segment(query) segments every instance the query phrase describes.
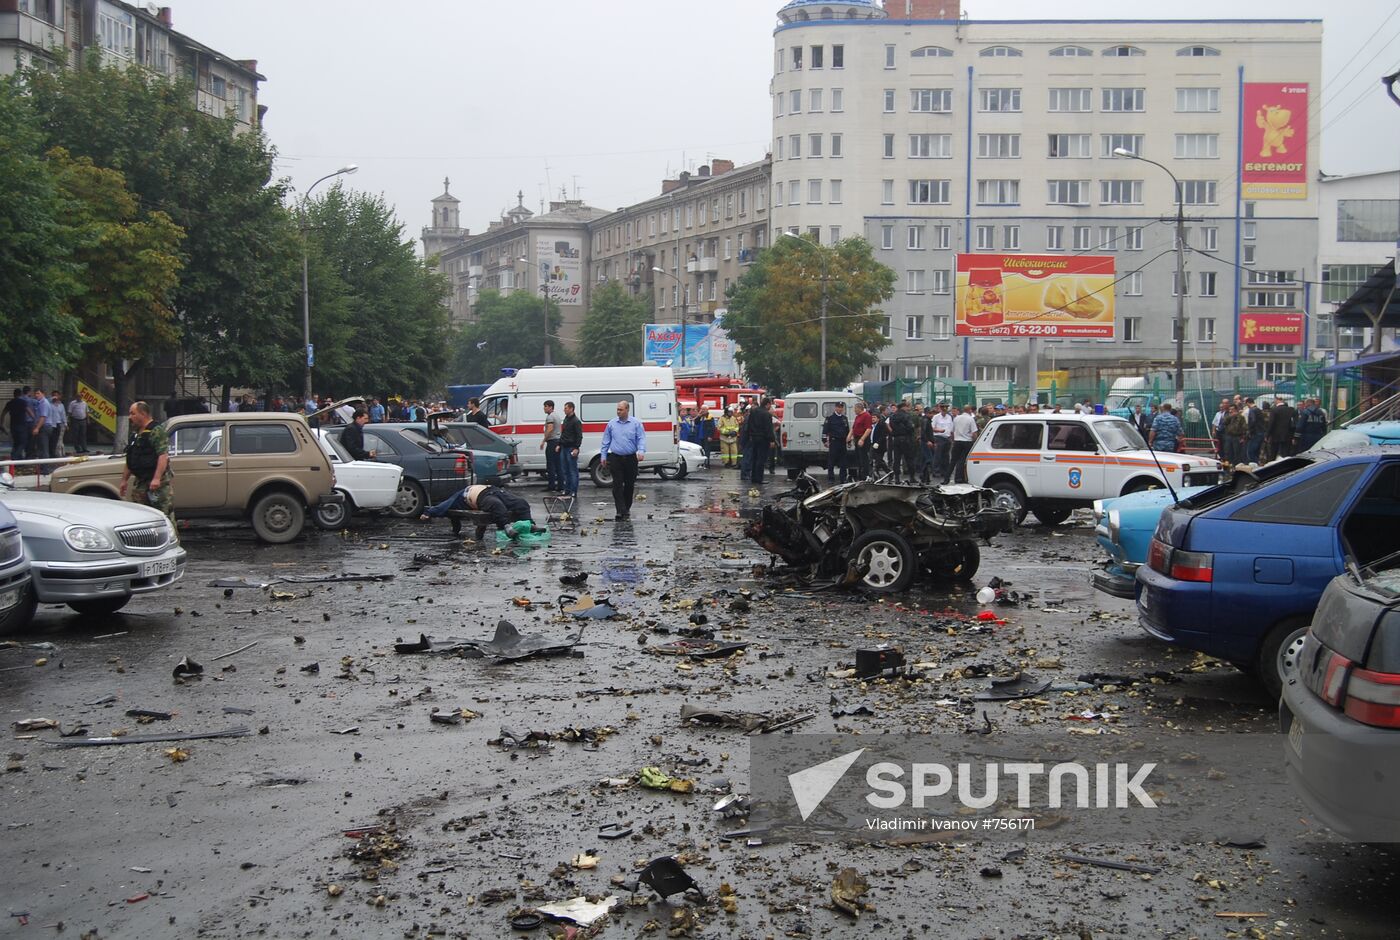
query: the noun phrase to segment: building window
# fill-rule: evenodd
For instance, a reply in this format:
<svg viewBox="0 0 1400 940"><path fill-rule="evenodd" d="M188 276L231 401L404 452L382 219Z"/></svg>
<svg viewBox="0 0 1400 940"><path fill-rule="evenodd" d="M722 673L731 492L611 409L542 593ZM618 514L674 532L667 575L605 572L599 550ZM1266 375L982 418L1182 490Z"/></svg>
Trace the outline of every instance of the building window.
<svg viewBox="0 0 1400 940"><path fill-rule="evenodd" d="M1125 295L1130 296L1142 296L1142 271L1133 271L1124 276L1121 281L1123 285Z"/></svg>
<svg viewBox="0 0 1400 940"><path fill-rule="evenodd" d="M951 134L910 134L909 139L909 157L918 159L929 158L951 158Z"/></svg>
<svg viewBox="0 0 1400 940"><path fill-rule="evenodd" d="M808 137L808 158L820 158L822 155L823 134L810 134Z"/></svg>
<svg viewBox="0 0 1400 940"><path fill-rule="evenodd" d="M894 180L887 179L882 181L882 204L887 205L894 205ZM911 195L913 190L911 185Z"/></svg>
<svg viewBox="0 0 1400 940"><path fill-rule="evenodd" d="M800 46L795 46L791 48L791 53L792 71L801 70L803 66L803 48Z"/></svg>
<svg viewBox="0 0 1400 940"><path fill-rule="evenodd" d="M97 29L97 43L104 52L130 59L135 53L135 19L133 14L102 3L99 7Z"/></svg>
<svg viewBox="0 0 1400 940"><path fill-rule="evenodd" d="M1178 296L1178 292L1179 281L1177 276L1178 272L1172 271L1172 277L1171 296ZM1187 288L1185 293L1189 297L1189 272L1186 276L1186 282Z"/></svg>
<svg viewBox="0 0 1400 940"><path fill-rule="evenodd" d="M951 245L951 226L945 225L938 225L934 227L934 248L940 250L949 250Z"/></svg>
<svg viewBox="0 0 1400 940"><path fill-rule="evenodd" d="M911 58L922 58L951 57L953 53L949 49L939 46L926 46L912 50L910 54Z"/></svg>
<svg viewBox="0 0 1400 940"><path fill-rule="evenodd" d="M1047 226L1046 235L1046 250L1057 251L1063 250L1063 226L1055 225Z"/></svg>
<svg viewBox="0 0 1400 940"><path fill-rule="evenodd" d="M1132 343L1141 342L1142 338L1141 331L1142 317L1124 317L1122 322L1123 326L1122 333L1122 341Z"/></svg>
<svg viewBox="0 0 1400 940"><path fill-rule="evenodd" d="M933 179L911 179L909 183L909 204L946 204L950 202L950 181Z"/></svg>
<svg viewBox="0 0 1400 940"><path fill-rule="evenodd" d="M926 364L909 364L904 367L904 378L909 380L920 381L927 379L929 375L929 366Z"/></svg>
<svg viewBox="0 0 1400 940"><path fill-rule="evenodd" d="M1244 245L1242 248L1241 263L1244 265L1251 265L1255 264L1256 256L1256 245Z"/></svg>
<svg viewBox="0 0 1400 940"><path fill-rule="evenodd" d="M984 57L1018 57L1022 56L1021 50L1005 45L997 45L985 48L979 51L979 56Z"/></svg>
<svg viewBox="0 0 1400 940"><path fill-rule="evenodd" d="M1143 181L1139 180L1102 180L1101 185L1101 204L1110 205L1124 205L1141 204Z"/></svg>
<svg viewBox="0 0 1400 940"><path fill-rule="evenodd" d="M1057 205L1088 205L1089 180L1048 180L1047 203Z"/></svg>
<svg viewBox="0 0 1400 940"><path fill-rule="evenodd" d="M1212 297L1217 296L1217 272L1200 272L1200 296L1205 297Z"/></svg>
<svg viewBox="0 0 1400 940"><path fill-rule="evenodd" d="M1195 46L1182 47L1176 51L1176 56L1189 57L1196 57L1219 56L1221 52L1217 49L1202 45L1193 45Z"/></svg>
<svg viewBox="0 0 1400 940"><path fill-rule="evenodd" d="M1202 343L1211 343L1215 342L1216 335L1214 318L1200 318L1196 320L1196 341Z"/></svg>
<svg viewBox="0 0 1400 940"><path fill-rule="evenodd" d="M789 113L794 115L802 112L801 101L802 94L801 90L792 90L790 93Z"/></svg>
<svg viewBox="0 0 1400 940"><path fill-rule="evenodd" d="M1007 225L1003 227L1003 250L1010 251L1019 251L1021 247L1020 242L1020 225Z"/></svg>
<svg viewBox="0 0 1400 940"><path fill-rule="evenodd" d="M1102 88L1102 112L1141 112L1145 110L1145 88Z"/></svg>
<svg viewBox="0 0 1400 940"><path fill-rule="evenodd" d="M935 294L948 294L950 291L950 282L949 271L945 269L938 269L933 271L932 292ZM942 333L946 333L946 330L936 330L936 332Z"/></svg>
<svg viewBox="0 0 1400 940"><path fill-rule="evenodd" d="M924 240L925 227L922 225L910 225L907 229L907 248L911 250L921 250L925 247Z"/></svg>
<svg viewBox="0 0 1400 940"><path fill-rule="evenodd" d="M885 250L892 250L894 246L894 225L890 224L883 224L881 227L881 242L880 247Z"/></svg>
<svg viewBox="0 0 1400 940"><path fill-rule="evenodd" d="M810 204L821 204L823 187L821 179L812 179L808 181L808 197L807 202Z"/></svg>
<svg viewBox="0 0 1400 940"><path fill-rule="evenodd" d="M977 180L977 201L979 205L1019 205L1019 180L1001 179Z"/></svg>
<svg viewBox="0 0 1400 940"><path fill-rule="evenodd" d="M1105 48L1101 51L1101 55L1108 57L1128 57L1141 56L1145 55L1145 51L1139 47L1128 45L1116 45Z"/></svg>
<svg viewBox="0 0 1400 940"><path fill-rule="evenodd" d="M766 187L758 187L755 192L755 205L754 207L756 212L766 210Z"/></svg>
<svg viewBox="0 0 1400 940"><path fill-rule="evenodd" d="M1076 251L1089 251L1092 247L1092 231L1090 226L1084 225L1077 225L1072 228L1073 240L1073 249Z"/></svg>
<svg viewBox="0 0 1400 940"><path fill-rule="evenodd" d="M727 194L725 197L725 219L732 219L734 214L734 194Z"/></svg>
<svg viewBox="0 0 1400 940"><path fill-rule="evenodd" d="M1218 158L1218 134L1203 133L1199 134L1175 134L1175 157L1183 159L1213 159Z"/></svg>
<svg viewBox="0 0 1400 940"><path fill-rule="evenodd" d="M895 89L885 89L883 95L883 109L884 113L893 113L895 110Z"/></svg>
<svg viewBox="0 0 1400 940"><path fill-rule="evenodd" d="M844 109L843 104L844 92L842 88L831 88L831 112L842 112Z"/></svg>
<svg viewBox="0 0 1400 940"><path fill-rule="evenodd" d="M798 205L800 201L799 180L789 180L788 205Z"/></svg>
<svg viewBox="0 0 1400 940"><path fill-rule="evenodd" d="M1020 155L1020 134L980 134L978 140L978 157L992 159L1018 159Z"/></svg>
<svg viewBox="0 0 1400 940"><path fill-rule="evenodd" d="M785 157L785 142L783 136L778 136L775 141L776 145L775 150L775 160L783 160Z"/></svg>
<svg viewBox="0 0 1400 940"><path fill-rule="evenodd" d="M830 157L834 159L843 157L842 148L842 134L835 133L831 135L830 146Z"/></svg>
<svg viewBox="0 0 1400 940"><path fill-rule="evenodd" d="M1327 264L1322 266L1322 278L1323 286L1322 299L1326 302L1341 303L1347 300L1368 278L1375 269L1375 265L1363 264Z"/></svg>
<svg viewBox="0 0 1400 940"><path fill-rule="evenodd" d="M1142 234L1144 230L1139 226L1128 226L1125 231L1124 249L1132 251L1138 251L1142 250L1143 244Z"/></svg>
<svg viewBox="0 0 1400 940"><path fill-rule="evenodd" d="M1092 50L1081 46L1067 45L1056 47L1050 50L1049 55L1053 57L1092 57Z"/></svg>
<svg viewBox="0 0 1400 940"><path fill-rule="evenodd" d="M1054 159L1077 158L1087 158L1092 156L1090 140L1090 134L1049 134L1048 139L1048 157Z"/></svg>
<svg viewBox="0 0 1400 940"><path fill-rule="evenodd" d="M995 246L994 241L995 226L991 225L976 225L975 230L976 250L981 251L993 251Z"/></svg>
<svg viewBox="0 0 1400 940"><path fill-rule="evenodd" d="M884 48L884 69L895 69L896 48L894 44L887 44Z"/></svg>
<svg viewBox="0 0 1400 940"><path fill-rule="evenodd" d="M911 111L918 112L944 113L951 111L951 88L917 88L911 90Z"/></svg>
<svg viewBox="0 0 1400 940"><path fill-rule="evenodd" d="M1187 205L1216 205L1216 180L1182 180L1180 184L1181 190L1181 201Z"/></svg>
<svg viewBox="0 0 1400 940"><path fill-rule="evenodd" d="M932 315L931 320L931 338L939 340L949 339L951 335L951 318L947 315ZM939 377L947 377L947 366L938 366L936 373Z"/></svg>
<svg viewBox="0 0 1400 940"><path fill-rule="evenodd" d="M984 382L1003 381L1012 383L1016 381L1017 370L1015 366L997 365L979 365L973 367L972 376L972 381Z"/></svg>
<svg viewBox="0 0 1400 940"><path fill-rule="evenodd" d="M1021 112L1021 88L986 88L981 90L981 111L986 112Z"/></svg>
<svg viewBox="0 0 1400 940"><path fill-rule="evenodd" d="M1271 308L1290 309L1294 308L1296 295L1292 292L1278 291L1246 291L1246 307L1257 308Z"/></svg>
<svg viewBox="0 0 1400 940"><path fill-rule="evenodd" d="M795 134L789 136L789 154L792 159L797 159L801 157L801 135Z"/></svg>
<svg viewBox="0 0 1400 940"><path fill-rule="evenodd" d="M894 147L895 135L891 133L882 135L882 157L885 159L894 159Z"/></svg>
<svg viewBox="0 0 1400 940"><path fill-rule="evenodd" d="M1112 251L1116 250L1117 234L1117 230L1116 226L1099 226L1099 243L1096 247L1096 250L1103 251Z"/></svg>
<svg viewBox="0 0 1400 940"><path fill-rule="evenodd" d="M1246 240L1253 240L1257 238L1257 222L1253 220L1242 221L1242 238Z"/></svg>
<svg viewBox="0 0 1400 940"><path fill-rule="evenodd" d="M1207 251L1218 251L1218 227L1212 226L1200 228L1202 239L1202 250Z"/></svg>
<svg viewBox="0 0 1400 940"><path fill-rule="evenodd" d="M1219 88L1176 88L1176 111L1183 113L1218 112L1220 110L1219 103Z"/></svg>
<svg viewBox="0 0 1400 940"><path fill-rule="evenodd" d="M1105 158L1116 158L1115 150L1122 149L1134 154L1142 154L1144 135L1138 134L1105 134L1101 136L1102 151L1101 155Z"/></svg>
<svg viewBox="0 0 1400 940"><path fill-rule="evenodd" d="M1049 93L1049 112L1087 112L1091 110L1091 88L1050 88Z"/></svg>
<svg viewBox="0 0 1400 940"><path fill-rule="evenodd" d="M829 232L830 244L834 245L841 240L841 235L842 231L840 226L830 226Z"/></svg>
<svg viewBox="0 0 1400 940"><path fill-rule="evenodd" d="M879 366L880 382L887 382L892 380L892 366L887 364L883 364ZM889 339L889 333L887 328L884 333L885 337Z"/></svg>
<svg viewBox="0 0 1400 940"><path fill-rule="evenodd" d="M840 69L844 68L844 46L840 44L834 44L832 47L832 53L831 57L833 69Z"/></svg>
<svg viewBox="0 0 1400 940"><path fill-rule="evenodd" d="M1393 245L1400 237L1400 230L1397 226L1398 211L1400 211L1400 199L1341 199L1337 205L1337 240L1341 242L1385 242Z"/></svg>
<svg viewBox="0 0 1400 940"><path fill-rule="evenodd" d="M819 45L810 46L810 69L822 69L824 66L823 62L824 58L824 47Z"/></svg>
<svg viewBox="0 0 1400 940"><path fill-rule="evenodd" d="M823 111L823 89L818 88L809 90L809 104L808 111L814 113Z"/></svg>
<svg viewBox="0 0 1400 940"><path fill-rule="evenodd" d="M1294 363L1290 360L1259 361L1255 365L1261 382L1277 382L1289 379L1294 375ZM1285 352L1293 351L1295 347L1287 346L1278 351Z"/></svg>
<svg viewBox="0 0 1400 940"><path fill-rule="evenodd" d="M838 179L833 179L829 181L829 199L832 204L840 204L842 201L842 180Z"/></svg>
<svg viewBox="0 0 1400 940"><path fill-rule="evenodd" d="M1268 285L1291 284L1296 282L1296 272L1291 270L1260 270L1248 272L1247 281L1248 285Z"/></svg>

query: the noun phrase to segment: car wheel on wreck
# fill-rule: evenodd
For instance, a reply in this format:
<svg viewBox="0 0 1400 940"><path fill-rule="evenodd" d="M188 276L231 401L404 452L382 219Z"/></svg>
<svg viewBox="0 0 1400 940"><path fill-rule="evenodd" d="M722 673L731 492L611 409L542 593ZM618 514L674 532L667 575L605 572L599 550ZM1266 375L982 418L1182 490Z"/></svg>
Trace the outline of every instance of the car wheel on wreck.
<svg viewBox="0 0 1400 940"><path fill-rule="evenodd" d="M927 568L931 577L940 581L969 580L975 576L980 564L980 547L976 542L969 540L961 540L946 547L946 551L927 563Z"/></svg>
<svg viewBox="0 0 1400 940"><path fill-rule="evenodd" d="M865 573L863 583L870 590L883 593L897 592L907 589L911 583L915 572L915 553L905 538L897 532L885 529L873 529L860 534L851 545L850 555Z"/></svg>
<svg viewBox="0 0 1400 940"><path fill-rule="evenodd" d="M1027 513L1027 503L1025 493L1018 483L1013 480L1002 479L989 484L989 488L994 491L993 504L994 508L1005 510L1011 513L1014 525L1019 526L1024 520Z"/></svg>

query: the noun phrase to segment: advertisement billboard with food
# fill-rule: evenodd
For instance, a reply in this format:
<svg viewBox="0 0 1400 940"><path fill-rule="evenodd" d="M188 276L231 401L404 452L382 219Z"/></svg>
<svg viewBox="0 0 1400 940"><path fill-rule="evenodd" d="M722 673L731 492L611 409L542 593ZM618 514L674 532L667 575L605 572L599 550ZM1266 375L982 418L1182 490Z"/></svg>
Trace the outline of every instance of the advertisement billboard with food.
<svg viewBox="0 0 1400 940"><path fill-rule="evenodd" d="M1114 292L1115 272L1113 256L1057 256L1014 254L958 254L957 259L955 306L957 336L1032 336L1086 338L1114 338Z"/></svg>

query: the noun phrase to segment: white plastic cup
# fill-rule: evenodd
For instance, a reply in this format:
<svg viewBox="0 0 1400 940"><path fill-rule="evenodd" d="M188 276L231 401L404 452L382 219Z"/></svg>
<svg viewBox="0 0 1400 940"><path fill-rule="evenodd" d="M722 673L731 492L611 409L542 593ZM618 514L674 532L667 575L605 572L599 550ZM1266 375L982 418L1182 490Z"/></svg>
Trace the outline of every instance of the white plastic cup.
<svg viewBox="0 0 1400 940"><path fill-rule="evenodd" d="M976 600L983 605L990 605L995 599L995 591L990 587L983 587L976 593Z"/></svg>

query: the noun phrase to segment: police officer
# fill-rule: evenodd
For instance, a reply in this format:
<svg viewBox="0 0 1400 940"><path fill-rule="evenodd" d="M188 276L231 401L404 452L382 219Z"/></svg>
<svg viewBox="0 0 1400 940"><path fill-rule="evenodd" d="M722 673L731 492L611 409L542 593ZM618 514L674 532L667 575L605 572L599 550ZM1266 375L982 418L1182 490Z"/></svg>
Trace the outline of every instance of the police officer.
<svg viewBox="0 0 1400 940"><path fill-rule="evenodd" d="M846 483L848 478L846 445L850 430L849 420L846 415L844 402L837 401L833 413L827 416L823 425L822 434L828 448L827 476L828 480L835 480L839 471L839 482Z"/></svg>
<svg viewBox="0 0 1400 940"><path fill-rule="evenodd" d="M173 509L173 477L169 464L169 436L164 426L155 424L150 407L145 401L137 401L130 406L129 415L132 432L125 451L125 466L120 487L121 496L128 501L149 505L166 514L174 527L175 521Z"/></svg>

